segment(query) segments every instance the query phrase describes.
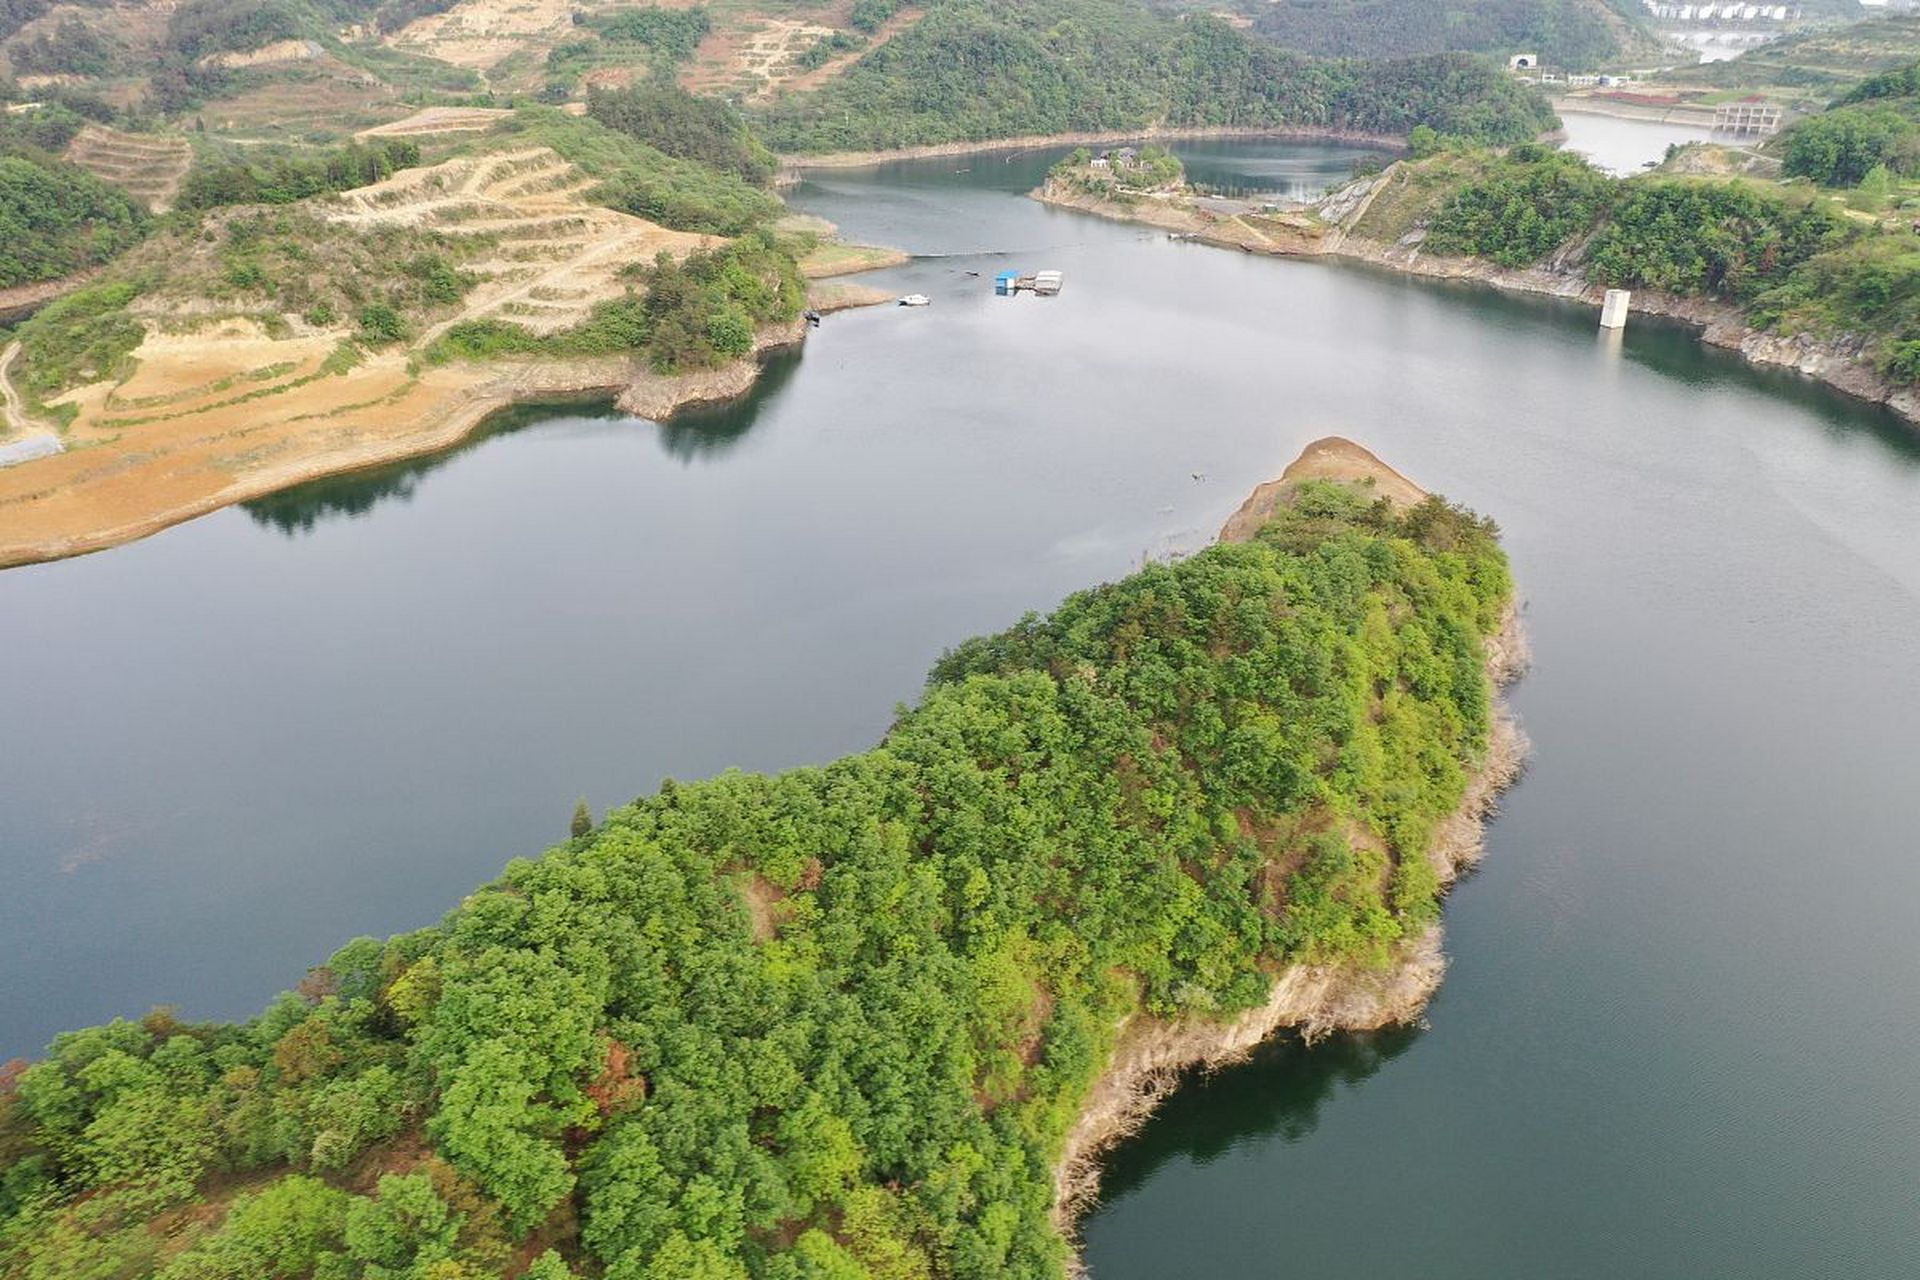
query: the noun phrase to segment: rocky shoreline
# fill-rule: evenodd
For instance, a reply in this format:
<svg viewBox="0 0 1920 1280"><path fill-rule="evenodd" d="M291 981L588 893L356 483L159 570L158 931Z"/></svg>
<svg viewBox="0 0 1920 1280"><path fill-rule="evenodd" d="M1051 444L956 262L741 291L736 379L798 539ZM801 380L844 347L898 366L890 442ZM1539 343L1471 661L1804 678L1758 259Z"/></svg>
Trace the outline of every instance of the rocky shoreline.
<svg viewBox="0 0 1920 1280"><path fill-rule="evenodd" d="M1282 1030L1293 1030L1309 1041L1336 1032L1368 1031L1417 1021L1441 982L1446 966L1439 924L1402 943L1387 967L1295 964L1276 974L1267 1002L1225 1023L1178 1023L1138 1016L1122 1028L1111 1064L1093 1087L1067 1138L1055 1171L1054 1224L1071 1238L1076 1221L1097 1201L1102 1154L1137 1130L1191 1071L1230 1065ZM1443 887L1452 884L1482 857L1485 824L1496 810L1499 795L1521 774L1528 744L1504 699L1496 696L1489 746L1458 809L1442 824L1427 854ZM1329 479L1364 484L1401 505L1415 500L1424 493L1361 447L1336 437L1312 443L1278 480L1258 487L1221 532L1221 541L1246 541L1301 479ZM1497 690L1513 682L1526 669L1528 652L1517 608L1510 607L1497 633L1487 641L1487 672Z"/></svg>
<svg viewBox="0 0 1920 1280"><path fill-rule="evenodd" d="M1316 206L1263 220L1258 228L1239 218L1218 218L1176 196L1142 197L1129 205L1101 199L1053 181L1032 194L1044 203L1113 219L1163 228L1198 242L1276 256L1332 258L1369 264L1421 278L1475 282L1506 292L1554 297L1600 308L1606 289L1588 281L1573 265L1556 261L1529 268L1506 268L1485 260L1426 254L1414 236L1390 244L1353 233L1373 192L1362 182L1332 193ZM1782 335L1750 326L1742 308L1724 301L1636 290L1631 301L1632 313L1675 320L1693 326L1705 343L1738 354L1751 364L1796 372L1863 401L1886 408L1910 427L1920 431L1920 390L1888 382L1864 357L1865 341Z"/></svg>

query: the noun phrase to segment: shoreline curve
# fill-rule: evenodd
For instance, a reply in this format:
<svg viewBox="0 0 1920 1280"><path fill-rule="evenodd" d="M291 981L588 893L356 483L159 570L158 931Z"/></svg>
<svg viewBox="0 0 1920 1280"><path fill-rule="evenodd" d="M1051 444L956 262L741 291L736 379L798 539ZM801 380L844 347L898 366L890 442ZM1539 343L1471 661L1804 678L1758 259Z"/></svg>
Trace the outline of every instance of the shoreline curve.
<svg viewBox="0 0 1920 1280"><path fill-rule="evenodd" d="M482 431L494 415L523 404L578 398L611 398L622 411L659 423L686 409L726 403L747 394L757 382L768 356L803 344L807 322L798 320L761 329L750 354L718 368L674 375L654 374L640 358L621 356L568 360L515 360L472 366L473 380L449 391L433 411L388 433L346 440L331 448L318 448L277 466L252 467L218 484L183 485L175 496L163 496L131 517L111 521L83 520L84 510L42 514L37 526L31 504L61 497L86 497L58 481L23 493L0 495L0 570L75 557L130 543L219 510L311 482L426 457L454 448ZM78 482L109 485L129 479L140 465L89 448L62 453L63 467L79 472ZM13 476L44 477L49 458L35 471L26 463ZM180 478L161 466L156 488ZM16 520L6 512L14 503L27 509Z"/></svg>

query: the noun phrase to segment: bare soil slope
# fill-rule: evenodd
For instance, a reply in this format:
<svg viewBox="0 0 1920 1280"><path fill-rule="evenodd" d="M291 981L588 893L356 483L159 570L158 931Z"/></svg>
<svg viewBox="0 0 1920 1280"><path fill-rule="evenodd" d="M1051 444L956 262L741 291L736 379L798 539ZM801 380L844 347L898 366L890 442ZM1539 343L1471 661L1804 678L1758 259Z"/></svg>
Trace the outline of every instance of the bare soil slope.
<svg viewBox="0 0 1920 1280"><path fill-rule="evenodd" d="M69 143L64 158L134 196L155 213L169 211L192 162L191 147L185 138L120 132L97 124L87 124Z"/></svg>

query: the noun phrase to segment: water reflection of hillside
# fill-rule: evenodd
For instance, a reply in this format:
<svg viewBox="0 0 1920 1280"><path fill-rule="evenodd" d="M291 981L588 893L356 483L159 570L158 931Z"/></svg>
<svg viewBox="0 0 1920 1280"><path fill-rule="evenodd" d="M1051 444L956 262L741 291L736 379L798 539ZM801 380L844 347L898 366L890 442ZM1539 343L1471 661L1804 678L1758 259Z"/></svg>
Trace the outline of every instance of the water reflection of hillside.
<svg viewBox="0 0 1920 1280"><path fill-rule="evenodd" d="M743 398L725 404L688 408L659 427L659 442L668 455L684 463L717 459L736 448L759 421L763 407L783 390L798 369L802 352L797 348L768 356L754 388Z"/></svg>
<svg viewBox="0 0 1920 1280"><path fill-rule="evenodd" d="M648 425L617 410L610 401L562 401L519 405L497 412L474 434L453 448L428 456L314 481L240 504L254 521L293 537L312 532L323 520L363 517L382 503L410 501L425 478L464 454L501 437L562 418L575 422L601 420L633 422L638 430ZM662 450L682 463L715 460L738 446L759 419L761 406L790 380L799 362L798 352L771 356L753 390L737 402L687 410L655 428Z"/></svg>
<svg viewBox="0 0 1920 1280"><path fill-rule="evenodd" d="M336 518L359 518L386 501L410 502L423 479L462 455L500 437L510 435L562 415L576 419L617 418L621 416L608 402L518 404L492 415L473 435L450 449L415 459L317 480L239 504L257 523L278 529L290 537L312 532L319 522Z"/></svg>
<svg viewBox="0 0 1920 1280"><path fill-rule="evenodd" d="M1307 1137L1317 1126L1322 1106L1344 1085L1357 1085L1412 1047L1421 1032L1411 1027L1373 1033L1336 1036L1311 1047L1290 1036L1262 1045L1246 1063L1190 1080L1166 1102L1142 1131L1111 1154L1103 1174L1099 1198L1109 1204L1146 1182L1167 1163L1184 1159L1202 1165L1251 1140L1274 1137L1290 1143Z"/></svg>

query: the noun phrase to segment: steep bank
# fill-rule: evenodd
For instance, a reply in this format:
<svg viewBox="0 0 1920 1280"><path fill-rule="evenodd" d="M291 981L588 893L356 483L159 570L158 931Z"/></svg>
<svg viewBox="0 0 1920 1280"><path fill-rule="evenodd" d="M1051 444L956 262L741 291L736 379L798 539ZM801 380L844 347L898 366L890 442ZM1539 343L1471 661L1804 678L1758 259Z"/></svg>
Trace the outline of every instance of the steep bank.
<svg viewBox="0 0 1920 1280"><path fill-rule="evenodd" d="M1559 259L1534 267L1510 268L1483 259L1447 256L1425 252L1419 230L1387 242L1356 231L1389 182L1385 176L1349 184L1309 206L1264 211L1250 202L1218 202L1210 209L1184 193L1145 195L1125 203L1095 196L1054 179L1032 194L1042 202L1115 220L1159 227L1195 242L1277 256L1338 258L1424 278L1478 283L1507 292L1541 295L1579 302L1599 309L1607 289L1586 279L1577 266ZM1890 381L1868 360L1864 338L1825 340L1806 335L1785 335L1751 325L1745 310L1733 302L1634 289L1630 306L1634 313L1677 320L1695 327L1705 343L1739 354L1751 364L1795 371L1864 401L1886 407L1910 426L1920 430L1920 391Z"/></svg>
<svg viewBox="0 0 1920 1280"><path fill-rule="evenodd" d="M1111 1061L1090 1092L1067 1137L1054 1177L1055 1224L1070 1237L1075 1223L1097 1200L1103 1153L1136 1131L1189 1072L1232 1064L1282 1030L1294 1030L1309 1041L1336 1032L1361 1032L1412 1022L1421 1015L1447 968L1437 923L1398 946L1386 967L1292 964L1275 975L1266 1003L1225 1023L1179 1023L1138 1015L1123 1027ZM1384 498L1403 510L1428 495L1361 446L1337 436L1312 442L1278 479L1259 486L1221 530L1221 542L1248 542L1280 506L1289 503L1305 480L1333 480ZM1458 808L1439 828L1426 854L1441 885L1448 886L1481 858L1485 823L1495 811L1500 793L1520 775L1528 743L1504 700L1497 698L1488 748ZM1516 608L1509 606L1499 631L1487 644L1487 672L1497 688L1510 684L1525 670L1529 655Z"/></svg>
<svg viewBox="0 0 1920 1280"><path fill-rule="evenodd" d="M657 420L690 406L733 399L751 388L766 353L804 340L804 321L761 329L752 355L719 368L676 375L653 374L642 357L620 356L555 360L516 359L454 364L411 372L400 357L372 361L342 376L367 385L350 413L269 418L210 437L184 431L173 439L165 421L141 427L143 447L136 453L109 447L81 448L0 471L0 568L73 556L136 540L198 516L305 482L439 452L467 439L493 414L516 404L579 395L611 395L626 412Z"/></svg>

